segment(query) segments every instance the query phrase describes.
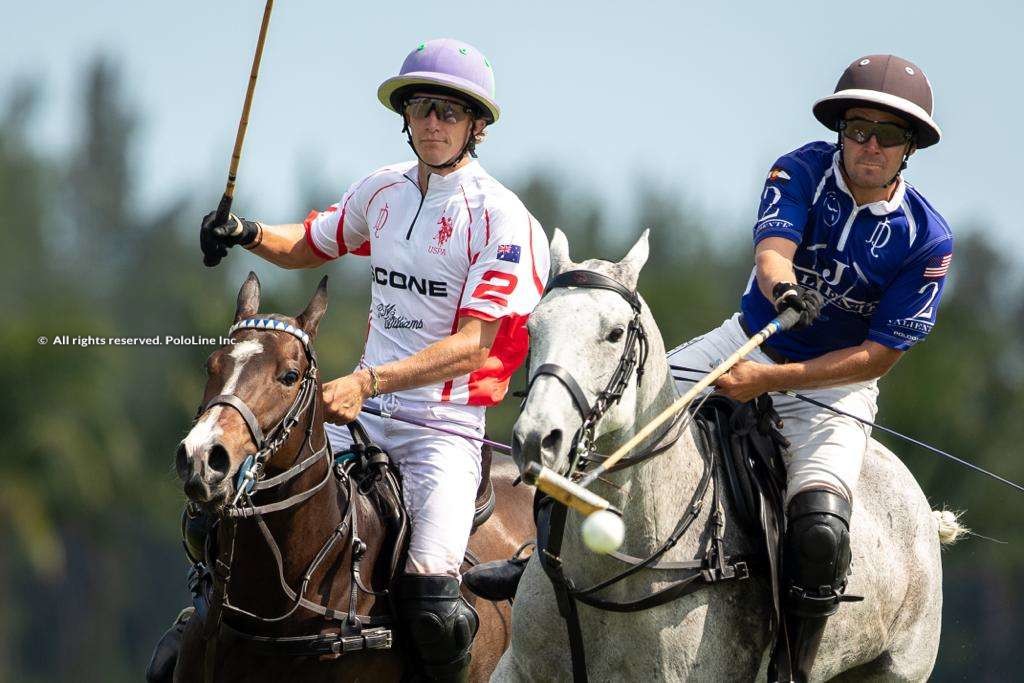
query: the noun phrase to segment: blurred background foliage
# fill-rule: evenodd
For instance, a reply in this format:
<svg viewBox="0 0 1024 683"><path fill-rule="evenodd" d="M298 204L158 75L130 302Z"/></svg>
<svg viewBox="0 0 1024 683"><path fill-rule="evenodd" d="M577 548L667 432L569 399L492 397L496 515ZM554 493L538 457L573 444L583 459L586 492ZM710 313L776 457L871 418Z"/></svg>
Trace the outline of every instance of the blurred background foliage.
<svg viewBox="0 0 1024 683"><path fill-rule="evenodd" d="M220 269L203 268L196 238L199 217L211 208L184 194L163 206L140 206L132 180L147 170L131 166L144 113L135 110L115 63L98 57L84 68L76 143L59 158L43 155L31 143L34 118L45 104L38 82L5 83L0 109L0 286L5 315L0 330L0 423L3 427L0 463L0 681L139 681L153 644L187 600L177 521L183 497L173 472L173 449L186 432L205 383L201 366L211 346L116 347L39 345L38 336L219 336L232 320L235 293L247 270L256 269L263 281L263 309L294 315L303 308L322 272L283 272L237 249ZM948 216L958 233L957 255L936 332L883 379L880 420L1020 482L1024 467L1017 448L1024 442L1021 335L1024 330L1024 299L1014 265L986 236L986 225L962 225L966 217ZM675 190L639 179L634 189L636 216L626 225L608 225L599 194L566 194L556 172L539 170L506 180L547 228L565 229L575 257L621 258L642 227L652 228L652 254L639 286L657 317L668 348L715 325L734 310L752 264L747 225L722 225L689 209ZM1019 494L918 449L880 436L907 462L934 506L968 510L966 524L1006 544L970 537L944 553L945 607L942 642L934 680L1007 680L1018 676L1015 646L1023 641L1021 571L1024 567ZM330 308L317 343L326 376L339 377L357 360L364 333L369 281L359 258L331 263ZM337 200L329 187L345 186L350 179L324 179L311 172L296 217ZM516 415L517 401L510 399L490 414L489 433L504 442ZM259 206L242 194L237 206Z"/></svg>

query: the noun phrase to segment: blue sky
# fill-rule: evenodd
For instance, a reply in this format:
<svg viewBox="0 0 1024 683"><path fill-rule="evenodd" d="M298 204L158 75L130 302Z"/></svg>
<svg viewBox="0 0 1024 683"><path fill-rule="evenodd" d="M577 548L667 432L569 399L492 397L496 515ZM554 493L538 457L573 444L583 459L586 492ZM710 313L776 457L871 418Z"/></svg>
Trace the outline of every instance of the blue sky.
<svg viewBox="0 0 1024 683"><path fill-rule="evenodd" d="M1021 134L1012 127L1024 107L1017 43L1024 20L1020 4L923 2L682 2L350 3L277 0L240 170L238 212L272 222L295 221L301 175L342 191L363 172L408 157L398 118L376 102L376 85L398 69L407 51L426 38L452 36L477 45L493 62L503 116L481 149L481 160L495 176L511 185L534 169L549 168L572 186L608 201L610 221L622 222L637 185L654 183L676 192L712 222L746 240L765 173L776 156L812 139L832 138L810 115L811 102L831 91L843 67L860 55L893 51L923 67L936 91L935 117L945 133L943 142L914 156L907 176L950 221L956 233L979 228L1005 239L1016 234L1024 207L1014 155L1022 151ZM129 96L144 116L137 161L139 189L147 202L158 203L186 191L213 207L221 192L263 5L262 0L147 3L17 3L7 9L0 32L0 97L6 94L15 75L42 79L48 98L39 126L39 144L58 150L75 137L74 109L82 63L100 50L123 62ZM1024 249L1013 245L1010 254L1018 264L1024 262ZM641 226L621 225L627 235Z"/></svg>

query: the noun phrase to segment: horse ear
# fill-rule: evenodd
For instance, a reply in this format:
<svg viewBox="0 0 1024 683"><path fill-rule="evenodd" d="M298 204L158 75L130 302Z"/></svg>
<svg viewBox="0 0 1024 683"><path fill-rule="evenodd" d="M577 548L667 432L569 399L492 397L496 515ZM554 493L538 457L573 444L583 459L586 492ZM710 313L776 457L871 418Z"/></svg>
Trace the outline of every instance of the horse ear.
<svg viewBox="0 0 1024 683"><path fill-rule="evenodd" d="M559 228L555 228L553 236L550 245L551 269L551 275L554 276L565 270L573 264L569 256L569 248L568 241L565 235Z"/></svg>
<svg viewBox="0 0 1024 683"><path fill-rule="evenodd" d="M238 294L235 318L234 323L244 318L252 316L258 312L260 301L260 283L258 277L254 272L250 271L249 275L242 285Z"/></svg>
<svg viewBox="0 0 1024 683"><path fill-rule="evenodd" d="M327 288L328 276L324 276L321 280L316 290L310 300L306 308L296 319L300 327L311 337L315 337L319 323L327 308L328 299L327 294Z"/></svg>
<svg viewBox="0 0 1024 683"><path fill-rule="evenodd" d="M637 241L622 260L621 264L626 265L638 275L641 270L649 258L649 229L645 229Z"/></svg>

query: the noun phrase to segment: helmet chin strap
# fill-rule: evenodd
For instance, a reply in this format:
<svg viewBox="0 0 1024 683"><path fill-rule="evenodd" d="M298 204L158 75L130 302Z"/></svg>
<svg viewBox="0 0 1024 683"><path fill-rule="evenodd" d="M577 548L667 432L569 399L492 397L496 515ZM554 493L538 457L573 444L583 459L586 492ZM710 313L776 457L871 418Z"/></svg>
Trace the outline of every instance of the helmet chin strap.
<svg viewBox="0 0 1024 683"><path fill-rule="evenodd" d="M897 182L901 175L902 171L906 169L908 165L909 155L909 150L914 141L906 142L902 163L896 174L881 187L886 188ZM844 147L844 137L842 132L838 132L838 144L840 156L840 163L841 167L845 172Z"/></svg>
<svg viewBox="0 0 1024 683"><path fill-rule="evenodd" d="M410 147L419 161L430 168L437 169L444 169L453 167L459 164L463 159L467 153L473 158L477 158L477 154L473 148L474 128L476 120L474 117L469 128L467 138L460 151L448 161L443 164L432 164L424 160L415 147L413 142L407 117L403 116L404 125L402 130L407 136L407 142Z"/></svg>

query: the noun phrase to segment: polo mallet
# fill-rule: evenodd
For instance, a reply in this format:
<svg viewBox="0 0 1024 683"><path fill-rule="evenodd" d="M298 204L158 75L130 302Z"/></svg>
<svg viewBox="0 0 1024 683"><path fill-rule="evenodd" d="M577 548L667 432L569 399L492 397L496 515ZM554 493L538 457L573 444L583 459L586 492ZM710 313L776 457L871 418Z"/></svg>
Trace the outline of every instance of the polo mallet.
<svg viewBox="0 0 1024 683"><path fill-rule="evenodd" d="M522 475L525 482L535 486L560 502L586 516L583 527L584 542L595 552L609 552L618 548L621 544L624 534L621 518L611 508L610 503L586 488L662 425L683 409L698 395L739 361L777 332L790 329L799 319L800 312L788 308L766 325L728 358L719 364L591 472L586 474L578 483L572 481L537 463L530 463Z"/></svg>
<svg viewBox="0 0 1024 683"><path fill-rule="evenodd" d="M229 168L225 191L219 203L213 225L224 226L228 220L235 188L237 171L248 122L249 115L262 56L265 39L268 28L274 0L267 0L253 60L248 84ZM204 264L209 267L213 267L219 264L221 257L217 256L204 255ZM214 229L222 236L226 236L226 232L222 229Z"/></svg>

